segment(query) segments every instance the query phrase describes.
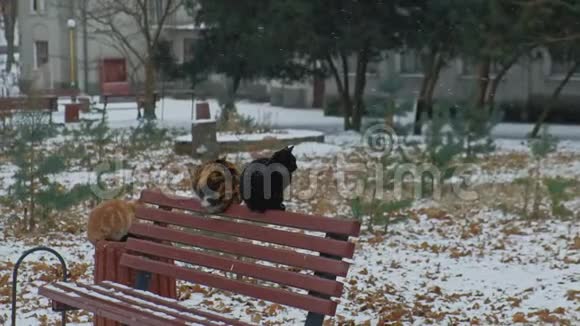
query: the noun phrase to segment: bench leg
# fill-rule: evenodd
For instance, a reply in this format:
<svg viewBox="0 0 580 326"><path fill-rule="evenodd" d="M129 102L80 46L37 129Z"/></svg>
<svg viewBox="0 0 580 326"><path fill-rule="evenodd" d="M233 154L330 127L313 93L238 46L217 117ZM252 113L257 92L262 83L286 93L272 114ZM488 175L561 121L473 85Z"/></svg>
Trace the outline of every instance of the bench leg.
<svg viewBox="0 0 580 326"><path fill-rule="evenodd" d="M309 312L306 319L305 326L322 326L324 322L326 316L318 313ZM326 238L339 240L342 241L348 241L348 236L339 235L330 233L326 233ZM316 272L315 275L324 278L331 280L336 280L336 276L324 273ZM338 256L329 255L329 254L320 253L320 256L332 259L338 260L342 260L342 258ZM320 294L310 291L309 294L319 296L319 297L328 299L329 296Z"/></svg>
<svg viewBox="0 0 580 326"><path fill-rule="evenodd" d="M139 102L137 102L137 112L138 110L137 120L141 120L142 118L141 110L143 109L144 112L144 106Z"/></svg>
<svg viewBox="0 0 580 326"><path fill-rule="evenodd" d="M108 96L104 96L104 105L103 110L106 112L108 104Z"/></svg>
<svg viewBox="0 0 580 326"><path fill-rule="evenodd" d="M136 289L145 291L149 290L149 284L152 276L151 273L147 272L140 271L139 273L138 271L136 278L135 287Z"/></svg>
<svg viewBox="0 0 580 326"><path fill-rule="evenodd" d="M325 315L309 312L305 323L305 326L319 326L323 325L324 319L325 319Z"/></svg>

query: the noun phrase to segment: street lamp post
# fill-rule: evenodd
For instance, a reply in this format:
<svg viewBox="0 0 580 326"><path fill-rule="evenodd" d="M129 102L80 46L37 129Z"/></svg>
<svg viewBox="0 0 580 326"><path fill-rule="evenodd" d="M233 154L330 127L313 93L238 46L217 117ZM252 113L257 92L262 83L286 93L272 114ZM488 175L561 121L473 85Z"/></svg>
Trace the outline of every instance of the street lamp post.
<svg viewBox="0 0 580 326"><path fill-rule="evenodd" d="M71 87L74 88L77 86L76 61L76 46L75 37L76 21L72 18L67 21L67 25L69 30L70 46L70 79Z"/></svg>

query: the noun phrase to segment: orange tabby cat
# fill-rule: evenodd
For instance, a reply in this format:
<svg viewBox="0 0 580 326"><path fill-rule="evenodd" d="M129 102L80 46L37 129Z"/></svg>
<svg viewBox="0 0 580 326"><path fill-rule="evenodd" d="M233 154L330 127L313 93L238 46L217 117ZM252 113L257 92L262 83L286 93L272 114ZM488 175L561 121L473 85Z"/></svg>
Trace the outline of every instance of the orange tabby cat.
<svg viewBox="0 0 580 326"><path fill-rule="evenodd" d="M135 209L138 201L110 200L102 203L92 210L89 217L87 232L89 241L95 245L99 241L103 240L116 241L124 241L128 233L129 229L135 219Z"/></svg>

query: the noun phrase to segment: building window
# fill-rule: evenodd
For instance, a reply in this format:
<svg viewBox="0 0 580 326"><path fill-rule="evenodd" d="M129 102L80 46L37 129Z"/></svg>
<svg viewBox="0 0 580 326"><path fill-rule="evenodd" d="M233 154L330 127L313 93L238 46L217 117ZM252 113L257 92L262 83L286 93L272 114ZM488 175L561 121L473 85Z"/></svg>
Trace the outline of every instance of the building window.
<svg viewBox="0 0 580 326"><path fill-rule="evenodd" d="M45 11L45 0L30 0L30 3L31 13L41 13Z"/></svg>
<svg viewBox="0 0 580 326"><path fill-rule="evenodd" d="M49 63L49 49L48 42L46 41L36 41L35 44L34 48L35 62L35 68L40 68Z"/></svg>
<svg viewBox="0 0 580 326"><path fill-rule="evenodd" d="M573 66L574 64L573 62L565 61L553 60L551 63L551 69L550 71L551 75L562 76L563 76L567 75L570 70ZM579 66L573 74L574 76L579 75L580 75L580 68Z"/></svg>
<svg viewBox="0 0 580 326"><path fill-rule="evenodd" d="M366 74L369 75L375 75L379 73L380 62L377 60L370 60L367 64L367 69ZM357 71L357 55L353 55L349 57L347 61L348 65L348 70L349 70L348 74L353 76L356 75ZM342 68L342 63L339 63L341 66Z"/></svg>
<svg viewBox="0 0 580 326"><path fill-rule="evenodd" d="M418 52L413 50L409 50L401 53L400 58L400 72L403 74L424 74L424 69L423 62L421 56Z"/></svg>
<svg viewBox="0 0 580 326"><path fill-rule="evenodd" d="M185 62L189 62L193 60L194 56L195 39L187 38L183 40L183 61Z"/></svg>
<svg viewBox="0 0 580 326"><path fill-rule="evenodd" d="M161 18L161 17L163 10L163 4L161 0L157 0L148 2L149 6L148 8L149 10L149 18L151 23L157 24Z"/></svg>

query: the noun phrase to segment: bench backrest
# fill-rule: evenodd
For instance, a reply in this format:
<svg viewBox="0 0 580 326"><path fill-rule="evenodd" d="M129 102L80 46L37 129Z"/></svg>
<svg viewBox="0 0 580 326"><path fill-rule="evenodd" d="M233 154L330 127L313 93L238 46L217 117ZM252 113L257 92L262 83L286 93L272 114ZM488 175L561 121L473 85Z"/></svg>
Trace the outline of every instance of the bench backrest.
<svg viewBox="0 0 580 326"><path fill-rule="evenodd" d="M125 97L129 97L133 93L130 84L127 80L122 82L110 82L102 83L102 95L114 97L114 96Z"/></svg>
<svg viewBox="0 0 580 326"><path fill-rule="evenodd" d="M54 89L47 89L36 91L35 93L43 96L54 97L77 97L82 94L81 93L80 89L76 88L58 88Z"/></svg>
<svg viewBox="0 0 580 326"><path fill-rule="evenodd" d="M0 98L0 111L53 111L53 112L58 110L58 98L51 96L42 96L40 97L14 97Z"/></svg>
<svg viewBox="0 0 580 326"><path fill-rule="evenodd" d="M350 236L359 236L360 223L355 221L275 211L269 211L263 214L253 213L243 206L234 205L223 216L205 216L199 202L195 199L170 196L154 191L143 191L140 202L147 204L137 208L136 215L139 221L132 226L127 244L128 253L122 257L121 264L137 270L163 275L284 305L323 315L335 315L337 304L332 298L341 298L344 285L334 279L347 276L350 264L342 259L352 259L356 245L348 240ZM185 263L173 265L162 261L171 259Z"/></svg>

